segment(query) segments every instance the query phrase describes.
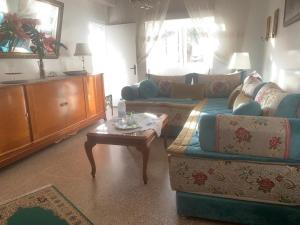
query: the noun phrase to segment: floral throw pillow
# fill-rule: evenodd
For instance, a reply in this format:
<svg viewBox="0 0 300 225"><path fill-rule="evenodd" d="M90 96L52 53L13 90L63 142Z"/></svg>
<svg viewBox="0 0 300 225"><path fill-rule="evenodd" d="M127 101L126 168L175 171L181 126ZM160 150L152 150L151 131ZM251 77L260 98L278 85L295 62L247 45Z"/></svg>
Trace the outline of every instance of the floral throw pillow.
<svg viewBox="0 0 300 225"><path fill-rule="evenodd" d="M259 88L263 86L264 84L261 79L260 75L256 73L251 74L253 75L248 76L245 80L243 85L242 92L248 96L253 98L254 99L257 93Z"/></svg>
<svg viewBox="0 0 300 225"><path fill-rule="evenodd" d="M255 99L255 101L259 103L260 104L263 111L263 115L266 116L275 116L277 110L280 104L285 97L289 95L289 93L284 92L277 84L273 83L269 83L262 87L261 89L258 93Z"/></svg>
<svg viewBox="0 0 300 225"><path fill-rule="evenodd" d="M160 81L158 82L159 90L159 95L165 97L170 97L171 93L172 85L172 83L168 81Z"/></svg>

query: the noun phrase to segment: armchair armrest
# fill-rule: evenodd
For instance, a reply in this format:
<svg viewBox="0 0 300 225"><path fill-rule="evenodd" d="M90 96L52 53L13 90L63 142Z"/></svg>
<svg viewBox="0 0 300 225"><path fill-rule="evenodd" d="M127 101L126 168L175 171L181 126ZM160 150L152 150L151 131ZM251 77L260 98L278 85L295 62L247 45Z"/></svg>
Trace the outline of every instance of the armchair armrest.
<svg viewBox="0 0 300 225"><path fill-rule="evenodd" d="M205 115L200 118L199 131L200 135L199 137L201 148L205 151L211 151L231 154L267 157L282 159L289 159L300 160L300 120L296 119L292 119L272 117L237 116L227 115Z"/></svg>

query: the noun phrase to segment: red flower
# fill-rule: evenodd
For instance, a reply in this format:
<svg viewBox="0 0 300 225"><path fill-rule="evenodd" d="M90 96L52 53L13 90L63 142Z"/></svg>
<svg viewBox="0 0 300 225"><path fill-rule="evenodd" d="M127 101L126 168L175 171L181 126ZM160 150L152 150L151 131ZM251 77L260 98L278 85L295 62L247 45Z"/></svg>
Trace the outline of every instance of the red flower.
<svg viewBox="0 0 300 225"><path fill-rule="evenodd" d="M192 175L194 179L194 184L198 184L199 186L204 185L208 178L206 174L202 172L197 172L199 173L195 173Z"/></svg>
<svg viewBox="0 0 300 225"><path fill-rule="evenodd" d="M271 192L272 188L275 186L274 182L267 178L261 178L263 179L258 179L257 182L259 185L259 190L263 191L264 193Z"/></svg>
<svg viewBox="0 0 300 225"><path fill-rule="evenodd" d="M280 137L274 137L270 139L269 142L269 148L275 150L278 148L278 145L282 144L281 139Z"/></svg>
<svg viewBox="0 0 300 225"><path fill-rule="evenodd" d="M236 138L237 138L239 143L246 142L250 142L252 138L252 136L249 131L248 131L244 128L240 128L235 131Z"/></svg>
<svg viewBox="0 0 300 225"><path fill-rule="evenodd" d="M276 178L276 179L278 182L282 182L284 178L282 175L278 175Z"/></svg>
<svg viewBox="0 0 300 225"><path fill-rule="evenodd" d="M211 168L212 169L209 169L208 173L211 175L213 175L215 171L215 170Z"/></svg>

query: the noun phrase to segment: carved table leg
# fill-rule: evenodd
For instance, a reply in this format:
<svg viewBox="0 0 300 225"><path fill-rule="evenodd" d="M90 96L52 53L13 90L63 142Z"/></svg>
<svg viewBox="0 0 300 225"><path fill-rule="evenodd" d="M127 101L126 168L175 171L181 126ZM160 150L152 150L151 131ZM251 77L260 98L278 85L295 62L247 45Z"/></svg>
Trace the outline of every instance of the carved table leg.
<svg viewBox="0 0 300 225"><path fill-rule="evenodd" d="M147 184L148 180L147 173L147 169L149 158L149 154L150 150L148 146L146 145L144 146L138 147L138 150L142 153L143 161L143 178L144 184Z"/></svg>
<svg viewBox="0 0 300 225"><path fill-rule="evenodd" d="M85 148L86 154L88 158L92 169L91 174L94 179L95 177L96 172L96 168L95 161L93 155L93 150L92 152L93 147L97 144L89 141L88 141L86 142L85 143Z"/></svg>

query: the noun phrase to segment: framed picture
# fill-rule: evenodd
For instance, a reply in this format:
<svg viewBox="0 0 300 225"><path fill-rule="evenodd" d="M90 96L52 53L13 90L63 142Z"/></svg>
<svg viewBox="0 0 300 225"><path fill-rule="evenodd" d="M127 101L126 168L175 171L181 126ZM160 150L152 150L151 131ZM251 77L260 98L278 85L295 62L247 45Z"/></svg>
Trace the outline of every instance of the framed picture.
<svg viewBox="0 0 300 225"><path fill-rule="evenodd" d="M272 38L275 38L277 35L278 29L279 13L279 8L275 11L274 16L273 27L272 34Z"/></svg>
<svg viewBox="0 0 300 225"><path fill-rule="evenodd" d="M284 25L285 27L289 25L294 23L300 19L300 1L298 0L285 0L284 20Z"/></svg>
<svg viewBox="0 0 300 225"><path fill-rule="evenodd" d="M270 36L271 28L271 22L272 18L270 15L267 19L267 23L266 32L265 40L268 41L271 35Z"/></svg>

